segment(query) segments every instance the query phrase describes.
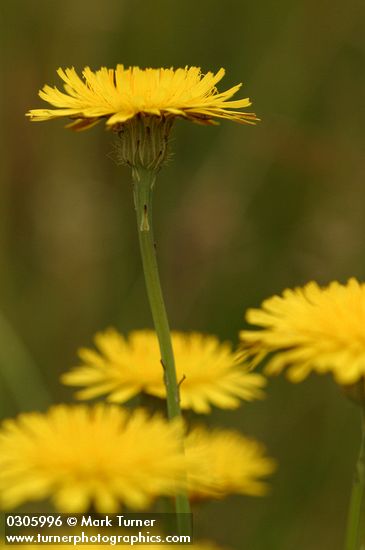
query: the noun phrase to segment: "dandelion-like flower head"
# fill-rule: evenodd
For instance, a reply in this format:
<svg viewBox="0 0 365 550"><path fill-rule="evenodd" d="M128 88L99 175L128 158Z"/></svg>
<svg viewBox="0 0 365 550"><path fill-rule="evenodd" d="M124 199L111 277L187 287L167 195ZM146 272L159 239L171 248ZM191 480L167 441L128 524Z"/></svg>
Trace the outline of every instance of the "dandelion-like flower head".
<svg viewBox="0 0 365 550"><path fill-rule="evenodd" d="M133 67L126 68L122 65L117 65L116 69L102 68L93 72L88 66L82 72L81 79L74 68L58 69L58 74L64 82L64 92L55 87L47 85L39 92L41 98L52 105L55 109L33 109L26 114L34 121L41 121L63 117L70 117L75 120L67 126L75 130L83 130L92 126L104 118L108 128L116 128L139 115L162 117L183 117L199 123L210 124L215 119L226 119L242 123L253 124L258 120L255 114L239 110L252 105L248 98L231 100L232 96L240 89L241 83L223 92L218 92L216 85L223 77L226 72L221 68L216 74L209 72L203 75L199 67L144 69Z"/></svg>
<svg viewBox="0 0 365 550"><path fill-rule="evenodd" d="M193 429L187 437L185 443L186 457L194 462L194 468L189 469L188 476L188 487L190 496L194 499L219 499L231 494L241 494L255 496L261 496L267 493L268 487L264 479L274 471L276 467L274 460L267 456L263 445L255 440L248 438L233 430L217 429L210 431L200 426Z"/></svg>
<svg viewBox="0 0 365 550"><path fill-rule="evenodd" d="M310 282L302 288L288 289L284 291L282 296L274 296L264 301L261 308L248 310L246 318L249 323L259 326L262 330L245 330L240 333L241 343L244 355L256 364L270 354L266 367L267 374L276 374L286 369L289 379L294 382L302 381L312 370L320 374L331 372L338 384L345 385L354 384L365 375L365 285L352 278L344 285L334 281L323 289L316 282Z"/></svg>
<svg viewBox="0 0 365 550"><path fill-rule="evenodd" d="M169 423L159 416L149 417L145 411L138 409L131 413L116 406L99 404L93 407L82 405L73 406L59 405L52 408L46 413L24 413L14 420L6 420L0 430L0 503L3 508L10 509L30 500L42 500L50 498L57 509L63 512L84 512L93 505L98 512L115 512L121 504L136 509L143 509L148 506L153 498L162 495L169 495L178 489L187 463L180 452L181 427L176 423Z"/></svg>
<svg viewBox="0 0 365 550"><path fill-rule="evenodd" d="M79 355L83 364L62 375L62 382L68 385L85 387L75 395L80 399L87 399L107 394L108 401L121 403L142 392L161 398L166 398L166 392L157 337L153 331L146 330L136 331L125 337L113 329L96 334L95 339L97 350L81 349ZM185 409L192 409L198 413L210 413L212 405L225 409L233 409L238 407L242 399L248 401L263 397L262 389L266 382L265 378L259 374L253 373L240 361L238 353L234 351L229 343L222 343L214 336L197 333L188 333L172 332L172 340L180 389L181 407Z"/></svg>

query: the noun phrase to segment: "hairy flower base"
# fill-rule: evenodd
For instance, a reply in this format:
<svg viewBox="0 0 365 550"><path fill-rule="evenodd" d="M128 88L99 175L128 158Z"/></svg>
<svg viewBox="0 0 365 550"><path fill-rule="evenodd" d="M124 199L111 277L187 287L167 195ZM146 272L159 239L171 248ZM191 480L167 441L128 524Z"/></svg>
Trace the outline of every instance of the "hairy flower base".
<svg viewBox="0 0 365 550"><path fill-rule="evenodd" d="M155 332L146 330L132 332L126 338L112 328L95 336L96 351L89 349L80 349L79 354L83 364L62 376L62 382L68 385L84 387L75 395L80 399L88 399L107 394L109 401L121 403L142 392L161 398L166 398L166 391L163 379L163 371L160 360L160 352ZM229 343L222 343L214 336L195 333L186 333L172 332L172 341L176 363L178 381L181 381L180 387L181 407L185 409L192 409L198 413L210 413L212 405L225 409L234 409L240 405L241 399L248 401L264 397L262 389L267 382L263 376L249 371L248 367L241 363L238 353L234 351Z"/></svg>
<svg viewBox="0 0 365 550"><path fill-rule="evenodd" d="M365 376L365 284L351 278L345 285L335 282L324 288L319 287L317 283L311 282L303 287L292 290L285 290L282 296L275 296L264 301L261 309L249 309L246 316L247 321L262 328L258 330L245 330L240 333L241 344L244 357L250 359L254 365L268 356L266 370L267 374L277 374L287 368L288 378L293 382L300 382L312 371L322 374L330 371L338 384L345 385L353 385Z"/></svg>
<svg viewBox="0 0 365 550"><path fill-rule="evenodd" d="M157 173L168 157L168 145L170 132L173 122L172 118L141 115L137 116L123 124L114 128L117 137L115 143L116 159L119 164L124 164L137 169L134 174L135 178L133 178L138 180L138 168L143 168Z"/></svg>
<svg viewBox="0 0 365 550"><path fill-rule="evenodd" d="M253 124L258 120L255 114L237 110L252 105L248 98L230 101L231 97L240 89L241 83L221 93L216 89L216 85L223 77L226 72L222 68L214 75L211 71L203 75L199 67L159 69L132 67L125 69L123 65L117 65L116 70L104 67L94 72L88 66L82 71L83 78L79 77L74 68L58 69L57 73L64 82L65 93L46 85L39 93L41 98L56 108L52 109L34 109L26 113L32 121L41 121L63 117L70 117L76 120L67 126L77 131L91 127L104 118L108 128L118 127L139 114L157 117L166 117L170 118L183 117L199 123L211 124L214 118L222 118L242 123Z"/></svg>
<svg viewBox="0 0 365 550"><path fill-rule="evenodd" d="M186 455L196 466L189 470L188 480L190 497L196 499L207 499L212 498L219 499L233 493L256 496L267 494L268 485L262 480L275 471L276 465L273 459L266 456L264 446L256 441L245 437L236 431L219 429L209 431L202 427L194 428L188 436L185 443Z"/></svg>
<svg viewBox="0 0 365 550"><path fill-rule="evenodd" d="M99 404L93 407L57 405L45 413L28 413L20 415L17 419L5 421L0 431L0 505L6 509L11 509L27 501L51 499L60 512L83 512L93 505L98 512L116 512L121 504L136 509L145 509L155 497L162 495L172 495L181 487L187 464L180 451L181 430L178 423L168 423L160 416L149 417L143 409L129 412L118 407Z"/></svg>

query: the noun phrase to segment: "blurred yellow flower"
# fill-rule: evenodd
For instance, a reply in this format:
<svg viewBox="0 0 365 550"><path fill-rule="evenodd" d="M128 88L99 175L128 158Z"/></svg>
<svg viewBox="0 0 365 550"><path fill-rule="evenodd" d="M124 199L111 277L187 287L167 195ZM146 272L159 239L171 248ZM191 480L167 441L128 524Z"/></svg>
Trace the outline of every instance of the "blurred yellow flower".
<svg viewBox="0 0 365 550"><path fill-rule="evenodd" d="M185 459L180 452L180 429L177 423L169 423L159 416L150 417L142 410L128 412L116 406L99 404L93 407L57 405L45 413L23 413L16 419L6 420L0 430L0 505L6 509L11 509L27 501L35 501L50 498L60 512L82 512L93 506L99 512L114 512L123 504L135 509L142 509L148 506L153 498L162 495L171 495L179 484L186 465Z"/></svg>
<svg viewBox="0 0 365 550"><path fill-rule="evenodd" d="M230 430L218 429L210 431L202 427L197 427L190 432L185 441L185 450L187 459L193 464L188 473L188 487L191 498L203 499L208 498L222 498L229 494L235 493L248 495L259 496L266 494L268 489L267 485L262 479L273 473L276 467L274 460L266 456L264 446L255 440L245 437L238 432Z"/></svg>
<svg viewBox="0 0 365 550"><path fill-rule="evenodd" d="M184 117L196 122L210 124L214 118L221 118L243 123L253 124L258 120L255 114L237 110L252 105L248 98L230 101L231 97L240 89L241 83L219 94L216 85L223 77L226 72L222 68L215 74L208 72L204 75L198 67L159 69L132 67L126 68L118 64L115 70L104 67L94 72L88 66L82 71L83 78L79 77L74 68L63 69L59 68L57 72L64 82L64 92L47 85L39 92L41 98L57 109L32 109L26 114L34 121L42 121L62 117L70 117L76 120L68 126L76 130L82 130L92 126L104 118L108 128L117 127L138 115L150 115L158 117Z"/></svg>
<svg viewBox="0 0 365 550"><path fill-rule="evenodd" d="M260 309L249 309L246 315L247 321L262 328L262 330L244 330L239 334L245 358L250 358L255 365L270 353L266 367L267 374L277 374L287 368L287 376L293 382L302 381L312 370L321 374L331 372L337 383L344 385L353 384L365 375L365 285L352 278L344 285L334 281L323 289L315 282L310 282L302 288L288 289L284 291L282 296L274 296L264 301Z"/></svg>
<svg viewBox="0 0 365 550"><path fill-rule="evenodd" d="M135 331L125 337L113 329L95 334L96 350L80 349L79 354L83 364L64 374L61 379L63 383L73 386L81 386L85 388L75 395L80 399L88 399L106 394L108 401L121 403L142 392L161 398L166 398L166 391L163 379L163 370L160 360L160 352L155 332L147 330ZM233 409L239 407L241 398L248 401L263 397L262 389L266 382L263 376L249 372L248 367L241 364L238 355L227 342L222 343L214 336L195 333L172 332L172 341L176 363L178 381L181 381L180 388L181 408L192 409L198 413L210 413L212 405L225 409Z"/></svg>

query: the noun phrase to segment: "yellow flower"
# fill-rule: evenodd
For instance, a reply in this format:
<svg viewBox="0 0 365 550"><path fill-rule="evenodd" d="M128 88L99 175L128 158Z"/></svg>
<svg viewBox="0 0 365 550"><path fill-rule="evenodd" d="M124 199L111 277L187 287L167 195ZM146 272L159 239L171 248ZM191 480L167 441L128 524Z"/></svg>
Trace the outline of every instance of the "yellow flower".
<svg viewBox="0 0 365 550"><path fill-rule="evenodd" d="M251 357L254 365L270 354L266 367L267 374L277 374L287 368L288 378L293 382L302 381L312 370L321 374L331 372L337 383L346 385L354 383L365 375L365 285L352 278L344 286L336 281L321 289L316 282L311 282L303 287L284 291L282 296L274 296L264 301L261 309L249 309L246 316L247 321L262 328L262 330L245 330L239 333L245 357Z"/></svg>
<svg viewBox="0 0 365 550"><path fill-rule="evenodd" d="M160 416L148 417L146 411L138 410L130 413L118 407L99 404L93 407L57 405L45 413L23 413L16 419L6 420L0 431L0 505L6 509L11 509L27 501L36 501L50 498L60 512L83 512L93 505L99 512L114 512L123 504L136 509L142 509L148 506L154 497L172 494L177 487L187 464L179 451L179 441L180 429L177 423L169 424Z"/></svg>
<svg viewBox="0 0 365 550"><path fill-rule="evenodd" d="M255 114L237 110L251 105L250 99L229 100L240 89L241 83L219 94L216 85L223 77L226 72L222 68L215 74L208 72L204 75L198 67L159 69L131 67L125 69L123 65L117 65L116 70L104 67L94 72L88 66L82 71L83 78L79 77L74 68L64 69L59 68L57 72L64 82L64 92L47 85L39 92L41 98L56 108L52 109L35 109L26 114L34 121L42 121L62 117L70 117L75 120L68 127L78 130L89 128L104 118L108 128L118 127L138 115L144 115L160 117L184 117L196 122L210 124L214 118L221 118L243 123L253 124L258 120Z"/></svg>
<svg viewBox="0 0 365 550"><path fill-rule="evenodd" d="M62 376L62 382L68 385L86 387L75 395L80 399L87 399L106 394L108 401L121 403L142 392L161 398L166 398L166 392L157 338L154 332L146 330L132 332L126 338L113 329L96 334L95 343L98 351L83 348L78 353L84 365L75 368ZM237 352L233 351L230 343L222 343L214 336L192 333L172 332L172 340L176 363L178 381L182 381L180 385L181 408L192 409L198 413L210 413L212 404L224 409L234 409L240 405L240 399L251 400L263 397L262 388L266 381L261 375L249 372L248 368L240 363Z"/></svg>
<svg viewBox="0 0 365 550"><path fill-rule="evenodd" d="M254 440L246 438L239 433L231 430L216 429L210 432L202 427L196 427L187 437L185 443L185 450L187 458L195 465L189 469L188 478L189 492L192 498L222 498L229 494L235 493L249 495L260 496L267 493L268 486L262 479L272 473L275 469L275 462L270 458L266 456L263 445Z"/></svg>

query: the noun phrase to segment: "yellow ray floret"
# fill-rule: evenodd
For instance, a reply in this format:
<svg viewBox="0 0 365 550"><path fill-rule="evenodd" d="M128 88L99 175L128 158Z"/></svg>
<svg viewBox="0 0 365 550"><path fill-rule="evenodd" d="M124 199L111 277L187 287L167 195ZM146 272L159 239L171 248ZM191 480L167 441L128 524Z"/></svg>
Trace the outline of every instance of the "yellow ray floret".
<svg viewBox="0 0 365 550"><path fill-rule="evenodd" d="M96 334L95 341L97 350L82 349L78 352L83 364L62 375L62 382L68 385L84 387L75 395L80 399L88 399L107 394L108 401L121 403L142 392L161 398L166 398L166 392L157 337L153 331L146 330L136 331L125 337L113 329ZM228 342L222 343L214 336L197 333L188 333L172 332L172 341L175 357L178 381L181 381L180 387L181 407L185 409L192 409L198 413L210 413L212 405L225 409L236 409L242 400L248 401L263 397L262 389L266 382L265 378L259 374L250 372L247 366L243 365L238 354Z"/></svg>
<svg viewBox="0 0 365 550"><path fill-rule="evenodd" d="M149 417L145 411L136 409L132 414L117 406L99 404L93 407L57 405L45 413L28 413L20 415L17 419L5 421L0 430L0 506L10 510L25 502L51 499L56 509L62 512L83 512L93 507L100 512L116 512L122 504L135 509L145 509L156 496L173 494L182 483L181 479L186 467L186 462L180 451L181 426L176 423L169 423L159 416Z"/></svg>
<svg viewBox="0 0 365 550"><path fill-rule="evenodd" d="M32 109L27 114L32 121L41 121L63 117L70 117L75 120L68 126L76 130L81 130L91 127L104 117L108 128L119 126L137 115L150 115L160 117L184 117L200 123L210 123L217 118L226 119L241 123L253 124L258 120L255 114L239 110L251 106L249 98L231 100L232 96L240 89L241 83L221 93L217 91L216 84L223 78L225 71L221 68L216 74L209 72L203 75L199 67L144 69L133 67L126 68L122 65L117 65L116 69L102 68L94 72L88 67L84 68L81 79L74 68L63 69L59 68L57 72L64 83L64 93L56 87L46 85L39 93L41 98L52 105L55 109Z"/></svg>
<svg viewBox="0 0 365 550"><path fill-rule="evenodd" d="M331 372L337 383L345 385L352 384L365 376L365 285L352 278L344 285L334 281L323 289L317 283L311 282L303 287L284 291L282 296L275 296L264 301L260 309L249 309L246 316L248 322L261 327L261 330L245 330L240 333L241 343L245 356L256 364L270 354L266 367L267 374L276 374L287 368L288 378L294 382L302 381L312 370L320 374Z"/></svg>
<svg viewBox="0 0 365 550"><path fill-rule="evenodd" d="M276 465L275 461L266 455L264 446L255 440L245 437L238 432L231 430L216 429L210 432L203 427L196 427L187 437L185 443L186 457L194 463L194 467L188 471L188 487L191 498L196 499L214 498L219 499L233 493L256 496L261 496L267 493L268 485L262 480L275 471Z"/></svg>

